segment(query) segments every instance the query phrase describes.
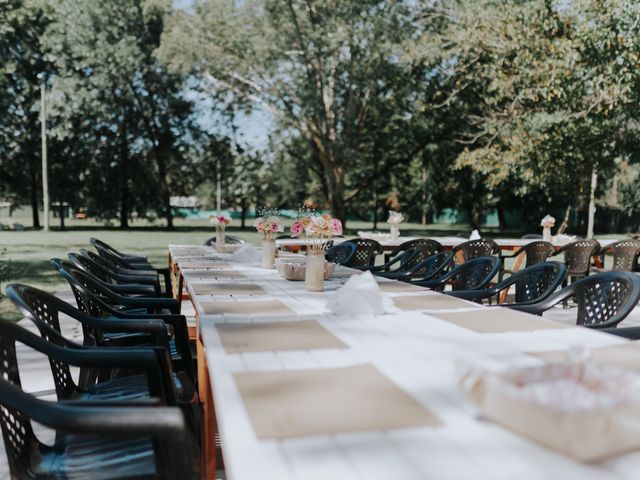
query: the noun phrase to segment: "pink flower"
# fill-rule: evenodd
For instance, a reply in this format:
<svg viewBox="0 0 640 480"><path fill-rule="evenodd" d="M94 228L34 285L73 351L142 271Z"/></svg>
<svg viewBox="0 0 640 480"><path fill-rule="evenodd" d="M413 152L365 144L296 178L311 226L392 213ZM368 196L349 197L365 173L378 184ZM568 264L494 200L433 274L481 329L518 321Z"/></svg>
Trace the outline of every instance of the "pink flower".
<svg viewBox="0 0 640 480"><path fill-rule="evenodd" d="M278 230L278 225L276 223L272 223L270 228L271 232L276 233Z"/></svg>
<svg viewBox="0 0 640 480"><path fill-rule="evenodd" d="M294 222L291 227L291 232L293 236L296 236L302 233L304 228L300 222Z"/></svg>
<svg viewBox="0 0 640 480"><path fill-rule="evenodd" d="M335 235L342 235L343 231L343 229L342 224L340 220L335 218L331 220L330 224L332 232Z"/></svg>

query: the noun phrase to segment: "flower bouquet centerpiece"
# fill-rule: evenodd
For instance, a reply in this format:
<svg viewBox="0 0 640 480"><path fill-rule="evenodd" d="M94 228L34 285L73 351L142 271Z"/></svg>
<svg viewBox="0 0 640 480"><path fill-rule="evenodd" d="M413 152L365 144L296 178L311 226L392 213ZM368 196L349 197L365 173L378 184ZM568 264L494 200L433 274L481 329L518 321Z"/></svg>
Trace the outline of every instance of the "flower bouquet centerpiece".
<svg viewBox="0 0 640 480"><path fill-rule="evenodd" d="M547 214L541 221L540 226L543 227L543 241L552 241L551 229L555 224L555 218Z"/></svg>
<svg viewBox="0 0 640 480"><path fill-rule="evenodd" d="M229 217L222 215L213 215L209 217L210 219L210 223L215 226L216 232L216 247L218 250L225 245L225 230L227 225L230 224L231 220Z"/></svg>
<svg viewBox="0 0 640 480"><path fill-rule="evenodd" d="M335 235L342 235L343 230L341 221L327 214L319 215L312 211L307 210L301 213L298 218L293 224L291 228L292 236L297 237L304 233L307 253L307 260L305 274L305 289L309 291L322 291L325 271L325 253L328 242Z"/></svg>
<svg viewBox="0 0 640 480"><path fill-rule="evenodd" d="M254 226L258 232L262 234L263 238L262 243L262 268L274 268L276 252L275 243L275 235L280 232L284 232L284 227L280 216L280 212L276 209L264 207L258 207L257 210L258 217L254 220Z"/></svg>
<svg viewBox="0 0 640 480"><path fill-rule="evenodd" d="M399 228L399 224L404 220L404 216L400 212L394 211L389 211L389 216L387 222L391 226L390 230L391 240L397 240L400 236Z"/></svg>

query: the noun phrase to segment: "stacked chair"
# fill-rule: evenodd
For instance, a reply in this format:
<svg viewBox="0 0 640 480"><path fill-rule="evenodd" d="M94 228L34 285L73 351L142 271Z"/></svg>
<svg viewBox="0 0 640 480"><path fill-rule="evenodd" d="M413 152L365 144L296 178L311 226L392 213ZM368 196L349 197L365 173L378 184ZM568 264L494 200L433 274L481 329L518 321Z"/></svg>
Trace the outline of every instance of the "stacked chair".
<svg viewBox="0 0 640 480"><path fill-rule="evenodd" d="M90 239L98 254L86 251L69 255L69 260L52 259L51 263L69 283L76 299L77 308L50 294L25 285L15 284L7 287L7 295L26 318L35 324L39 336L15 323L0 319L0 420L12 478L47 479L89 478L131 479L199 479L200 412L193 357L185 317L180 315L178 302L168 296L169 286L168 269L153 268L146 257L123 253L97 239ZM48 357L58 402L46 402L22 391L16 349L18 343ZM82 328L83 339L81 344L62 335L60 316L68 317ZM51 445L43 443L34 435L31 420L55 431L55 441ZM79 367L79 379L75 381L71 374L71 367Z"/></svg>

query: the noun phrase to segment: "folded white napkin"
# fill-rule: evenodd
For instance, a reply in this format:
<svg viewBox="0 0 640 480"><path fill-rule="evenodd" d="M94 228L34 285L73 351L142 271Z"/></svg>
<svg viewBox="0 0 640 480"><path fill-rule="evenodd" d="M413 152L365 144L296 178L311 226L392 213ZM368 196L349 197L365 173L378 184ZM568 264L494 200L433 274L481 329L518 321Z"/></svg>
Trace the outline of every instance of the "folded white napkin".
<svg viewBox="0 0 640 480"><path fill-rule="evenodd" d="M368 271L361 274L353 275L349 279L335 294L328 302L327 307L332 313L342 315L373 315L375 316L398 311L393 305L393 301L384 295L371 272Z"/></svg>
<svg viewBox="0 0 640 480"><path fill-rule="evenodd" d="M473 229L475 230L472 230L469 240L476 240L481 238L481 236L478 230L477 229Z"/></svg>
<svg viewBox="0 0 640 480"><path fill-rule="evenodd" d="M232 260L239 263L258 263L261 259L261 255L255 246L247 243L241 247L232 254Z"/></svg>

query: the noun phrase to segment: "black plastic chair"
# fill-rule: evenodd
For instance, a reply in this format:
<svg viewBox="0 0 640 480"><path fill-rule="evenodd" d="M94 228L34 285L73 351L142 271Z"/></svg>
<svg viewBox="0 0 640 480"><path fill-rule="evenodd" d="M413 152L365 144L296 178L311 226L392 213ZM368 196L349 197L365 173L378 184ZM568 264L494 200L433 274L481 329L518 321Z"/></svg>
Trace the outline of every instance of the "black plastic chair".
<svg viewBox="0 0 640 480"><path fill-rule="evenodd" d="M92 264L97 265L111 274L118 282L129 283L136 283L144 285L151 285L160 296L167 297L172 297L171 289L163 289L161 283L161 277L154 270L148 271L138 271L134 270L130 271L115 266L104 258L92 252L82 248L78 257L89 260ZM69 254L70 260L77 265L75 260L70 256L78 254Z"/></svg>
<svg viewBox="0 0 640 480"><path fill-rule="evenodd" d="M29 286L18 284L13 284L8 286L6 291L7 295L22 314L36 325L43 338L61 345L75 348L79 346L62 336L60 325L60 315L64 315L81 325L83 332L83 345L92 347L96 346L115 347L144 346L148 345L161 346L170 352L169 337L165 322L160 319L129 319L125 321L117 319L99 318L89 316L55 296L48 293ZM83 388L95 383L98 373L98 369L81 368L78 386Z"/></svg>
<svg viewBox="0 0 640 480"><path fill-rule="evenodd" d="M426 259L410 268L405 271L397 272L382 272L375 274L383 277L407 282L432 280L441 276L454 264L452 251L442 251Z"/></svg>
<svg viewBox="0 0 640 480"><path fill-rule="evenodd" d="M351 260L346 266L357 269L365 269L375 264L375 259L377 255L383 253L383 248L378 241L370 239L359 238L348 240L342 243L351 243L356 246L356 250L355 254Z"/></svg>
<svg viewBox="0 0 640 480"><path fill-rule="evenodd" d="M165 313L178 314L180 310L180 304L173 298L132 296L128 292L118 291L118 286L107 283L91 273L79 268L70 262L63 260L54 258L49 261L59 272L63 270L80 272L87 277L92 279L92 282L100 286L101 290L100 295L107 299L107 303L120 306L125 309L134 309L143 313ZM127 285L126 288L132 288L132 286Z"/></svg>
<svg viewBox="0 0 640 480"><path fill-rule="evenodd" d="M109 286L115 292L125 295L143 295L157 297L162 296L159 283L155 278L150 279L148 276L129 276L120 274L109 269L95 262L90 258L74 253L69 253L68 258L74 266L84 271L100 280Z"/></svg>
<svg viewBox="0 0 640 480"><path fill-rule="evenodd" d="M550 242L542 241L535 241L529 243L515 251L514 253L507 255L500 254L499 256L502 262L502 268L500 272L499 280L502 280L505 273L513 273L513 271L505 269L505 260L508 258L517 258L520 254L525 254L526 258L525 268L534 265L545 262L547 259L555 250L554 246Z"/></svg>
<svg viewBox="0 0 640 480"><path fill-rule="evenodd" d="M131 263L120 257L114 255L109 251L104 249L98 245L94 245L99 255L114 267L119 273L145 275L152 276L156 276L163 279L165 291L171 291L170 275L169 267L163 268L154 268L153 266L146 264Z"/></svg>
<svg viewBox="0 0 640 480"><path fill-rule="evenodd" d="M363 269L369 271L374 274L397 273L405 272L417 263L420 263L413 260L417 257L420 257L420 252L415 248L410 248L395 256L395 257L383 265L375 266L371 266Z"/></svg>
<svg viewBox="0 0 640 480"><path fill-rule="evenodd" d="M104 242L98 239L94 238L90 238L89 243L95 247L99 247L127 261L134 263L143 263L148 264L148 258L145 256L121 252Z"/></svg>
<svg viewBox="0 0 640 480"><path fill-rule="evenodd" d="M415 258L415 262L418 263L442 251L443 247L438 241L425 238L416 239L407 241L394 248L389 254L385 254L385 264L398 255L410 249L416 249L419 253Z"/></svg>
<svg viewBox="0 0 640 480"><path fill-rule="evenodd" d="M180 409L168 407L111 406L107 404L78 402L55 403L38 399L22 391L18 370L5 371L6 379L0 379L0 420L11 479L58 480L99 478L114 480L178 479L195 480L199 478L199 465L198 450ZM56 431L55 441L51 446L41 442L32 430L32 421ZM3 352L3 361L9 357L15 357L15 350Z"/></svg>
<svg viewBox="0 0 640 480"><path fill-rule="evenodd" d="M406 281L416 280L416 281L429 279L434 277L436 273L436 269L442 273L448 268L453 261L453 254L450 252L441 252L426 258L418 262L414 262L414 258L410 258L401 265L401 267L387 272L380 267L371 270L375 275L391 279ZM449 263L446 265L442 264Z"/></svg>
<svg viewBox="0 0 640 480"><path fill-rule="evenodd" d="M624 239L601 248L599 254L603 260L603 266L604 264L604 255L609 252L613 253L613 264L610 271L638 271L637 265L640 252L640 240L632 239Z"/></svg>
<svg viewBox="0 0 640 480"><path fill-rule="evenodd" d="M481 239L472 240L459 244L452 249L456 262L460 264L476 258L497 255L500 251L500 247L494 240L487 238L479 238ZM457 257L459 252L462 258L462 262L458 262Z"/></svg>
<svg viewBox="0 0 640 480"><path fill-rule="evenodd" d="M526 304L540 301L546 298L558 289L566 277L567 273L567 268L562 262L544 262L527 267L514 273L506 279L489 289L462 291L460 290L446 293L456 297L479 302L486 299L490 300L494 296L499 296L501 292L510 287L515 285L515 304Z"/></svg>
<svg viewBox="0 0 640 480"><path fill-rule="evenodd" d="M554 253L550 254L553 257L564 253L564 262L568 269L568 278L572 281L585 277L589 274L592 258L600 249L600 244L595 240L578 240L562 247ZM568 284L566 279L564 285Z"/></svg>
<svg viewBox="0 0 640 480"><path fill-rule="evenodd" d="M597 329L615 327L634 309L640 299L640 279L635 273L620 271L618 272L606 272L586 277L573 283L542 301L527 305L512 305L508 307L521 311L539 315L569 298L573 298L577 304L577 324L587 327Z"/></svg>
<svg viewBox="0 0 640 480"><path fill-rule="evenodd" d="M167 299L147 299L123 297L114 293L99 283L82 271L66 269L55 258L52 263L69 284L75 297L79 310L91 317L130 320L159 319L164 321L172 330L173 338L169 340L170 352L176 370L185 371L191 380L195 382L193 359L186 320L183 315L172 314L131 312L117 308L121 306L130 307L142 307L143 311L156 310L154 306L150 306L147 302ZM127 337L136 334L118 334L122 341L127 341ZM139 338L133 338L133 342L138 342Z"/></svg>
<svg viewBox="0 0 640 480"><path fill-rule="evenodd" d="M411 282L412 284L437 290L443 290L447 283L451 284L453 290L469 290L482 289L487 286L492 279L496 276L500 268L501 263L499 257L492 257L486 256L470 260L456 267L449 272L433 280Z"/></svg>
<svg viewBox="0 0 640 480"><path fill-rule="evenodd" d="M356 245L352 243L347 242L343 242L333 246L326 251L325 255L325 259L329 262L334 263L340 265L347 265L351 261L354 256L356 252Z"/></svg>
<svg viewBox="0 0 640 480"><path fill-rule="evenodd" d="M103 347L90 347L80 346L72 347L69 341L63 346L59 344L63 341L56 337L56 341L49 341L28 331L14 322L0 319L0 356L4 357L0 366L0 372L5 375L12 371L18 371L18 362L15 355L16 343L20 343L48 357L58 399L62 400L128 402L147 399L153 397L159 399L163 405L176 405L178 397L182 392L178 393L172 377L167 352L163 348L153 347L118 349ZM71 374L70 366L112 370L122 368L131 369L143 373L97 383L84 388L75 383Z"/></svg>
<svg viewBox="0 0 640 480"><path fill-rule="evenodd" d="M247 241L239 237L231 235L226 235L225 233L225 243L230 244L245 244ZM206 246L214 246L216 243L216 237L212 237L205 241L203 245Z"/></svg>

